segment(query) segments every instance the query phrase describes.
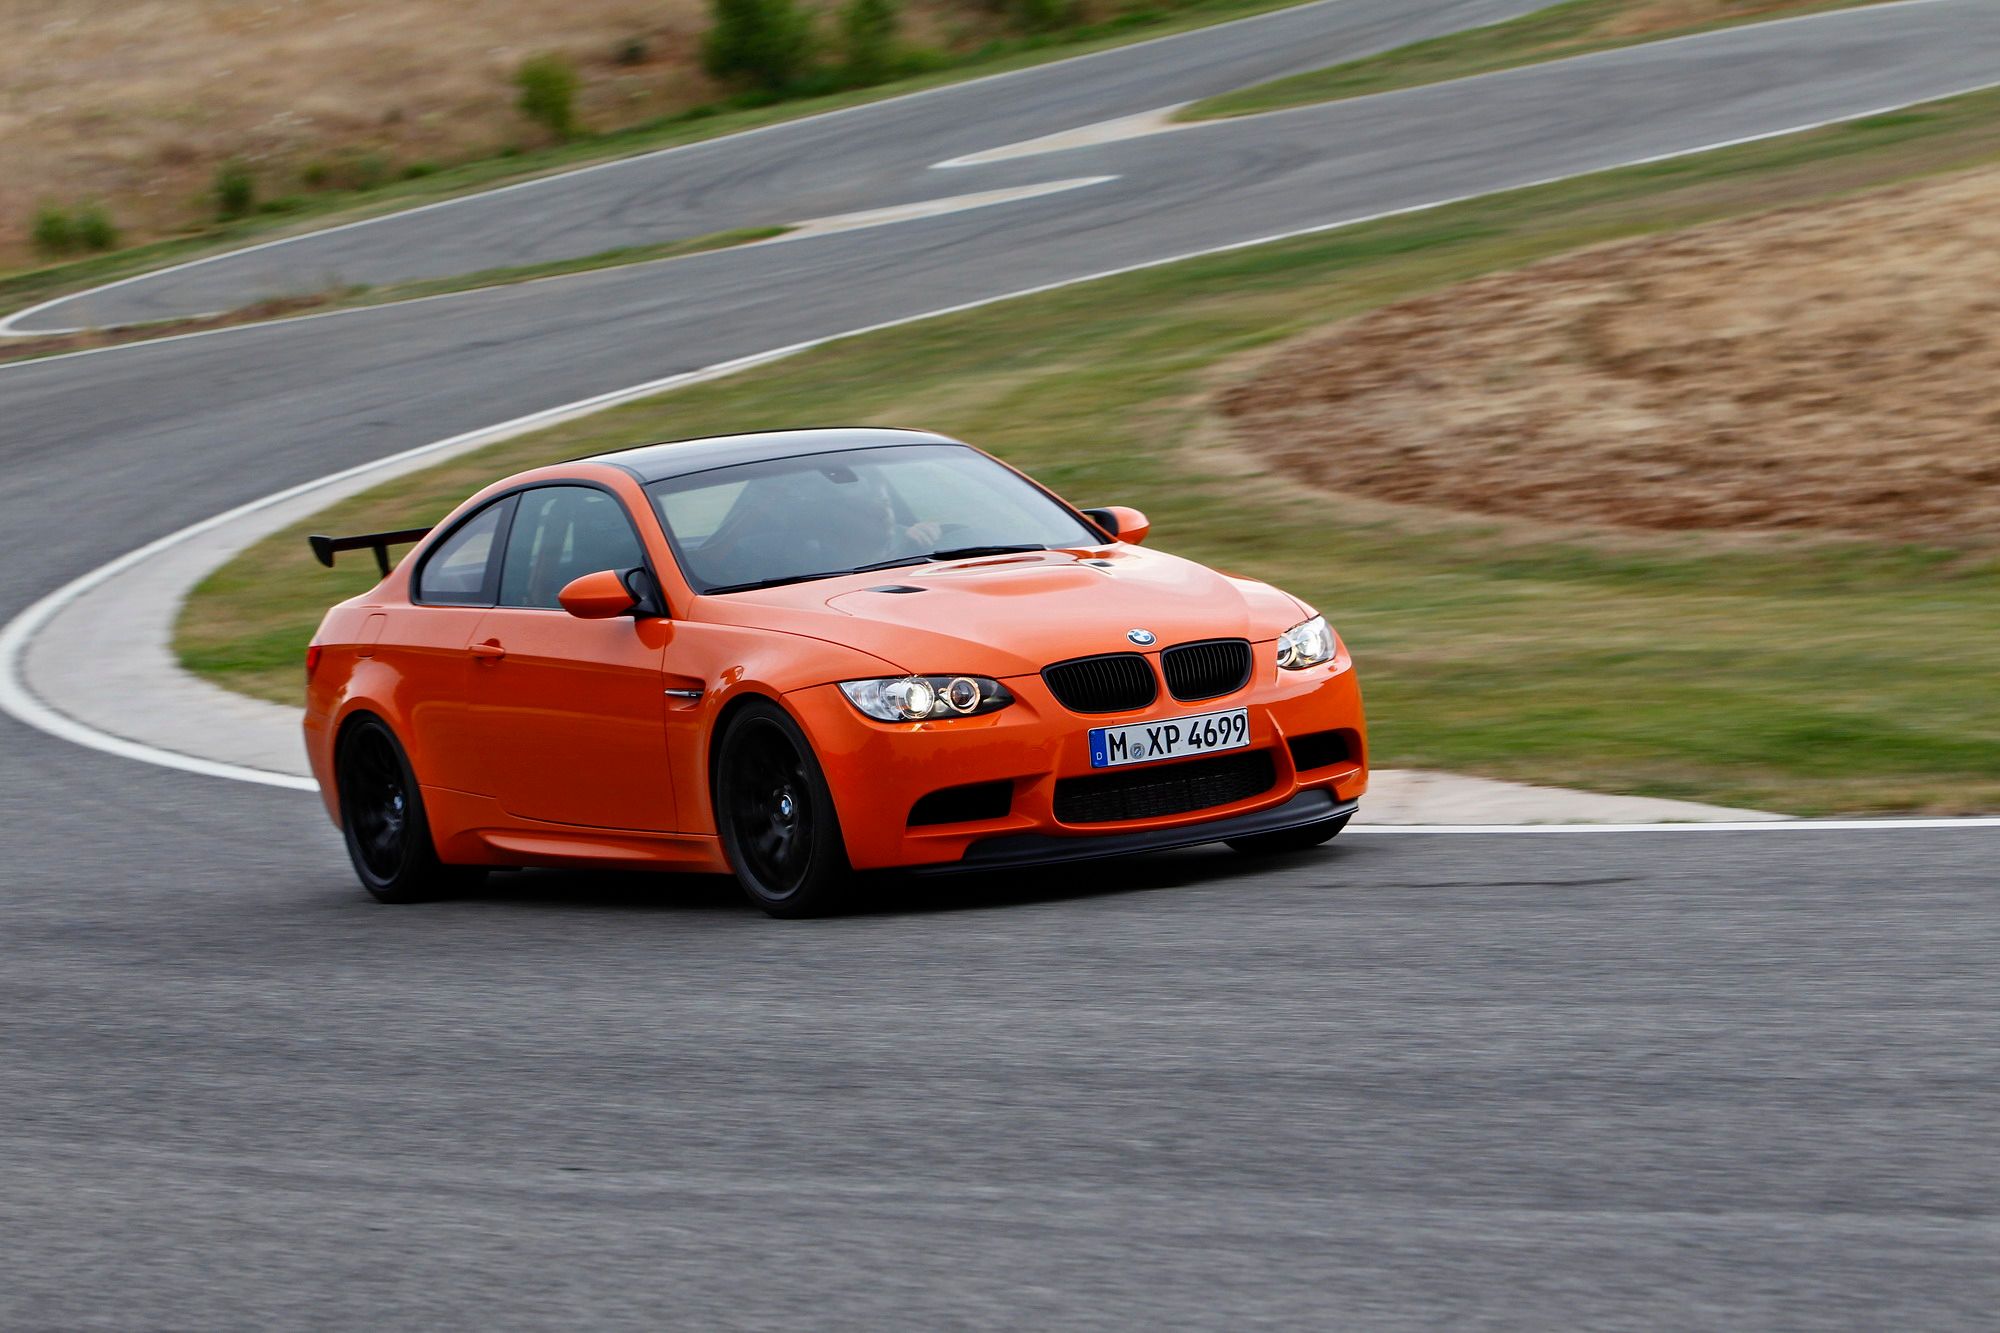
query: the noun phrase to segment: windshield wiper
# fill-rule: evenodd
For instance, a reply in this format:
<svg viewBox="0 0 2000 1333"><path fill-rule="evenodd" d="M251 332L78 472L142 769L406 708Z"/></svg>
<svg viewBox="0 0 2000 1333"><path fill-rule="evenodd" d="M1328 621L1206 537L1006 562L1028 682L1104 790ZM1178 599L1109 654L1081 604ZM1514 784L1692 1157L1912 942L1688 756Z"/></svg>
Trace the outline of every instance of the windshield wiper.
<svg viewBox="0 0 2000 1333"><path fill-rule="evenodd" d="M902 566L924 563L932 557L913 555L849 568L812 573L788 575L709 588L702 595L717 595L775 587L834 578Z"/></svg>
<svg viewBox="0 0 2000 1333"><path fill-rule="evenodd" d="M909 555L861 565L853 568L783 576L716 587L707 589L704 595L717 595L782 586L938 561L1049 550L1045 544L1026 543L1022 544L994 544L942 549L925 554Z"/></svg>
<svg viewBox="0 0 2000 1333"><path fill-rule="evenodd" d="M993 544L950 548L930 552L926 558L933 560L950 560L995 555L1049 550L1045 544L1033 543L1017 544Z"/></svg>

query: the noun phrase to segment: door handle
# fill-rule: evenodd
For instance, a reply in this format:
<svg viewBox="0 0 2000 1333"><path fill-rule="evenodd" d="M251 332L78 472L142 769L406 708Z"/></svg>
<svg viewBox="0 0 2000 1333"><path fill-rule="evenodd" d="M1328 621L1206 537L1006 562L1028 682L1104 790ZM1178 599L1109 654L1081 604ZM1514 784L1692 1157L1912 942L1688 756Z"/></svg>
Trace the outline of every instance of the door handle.
<svg viewBox="0 0 2000 1333"><path fill-rule="evenodd" d="M476 658L492 661L496 661L506 656L506 649L496 640L489 640L484 642L472 644L469 649L470 654Z"/></svg>

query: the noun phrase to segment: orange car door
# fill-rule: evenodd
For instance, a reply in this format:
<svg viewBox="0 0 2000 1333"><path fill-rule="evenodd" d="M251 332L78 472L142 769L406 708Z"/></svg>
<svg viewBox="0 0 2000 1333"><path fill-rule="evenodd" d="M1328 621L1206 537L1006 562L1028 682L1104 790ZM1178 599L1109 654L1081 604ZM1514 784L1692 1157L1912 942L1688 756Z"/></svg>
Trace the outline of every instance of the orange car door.
<svg viewBox="0 0 2000 1333"><path fill-rule="evenodd" d="M607 620L580 620L561 609L557 594L574 578L608 569L624 571L646 564L642 546L622 503L607 491L581 485L557 485L521 493L501 564L497 601L472 632L467 696L478 752L490 768L490 787L510 814L524 819L599 828L670 831L678 827L667 757L662 657L672 626L664 620L623 617Z"/></svg>
<svg viewBox="0 0 2000 1333"><path fill-rule="evenodd" d="M481 509L460 523L427 553L412 580L412 606L392 608L373 654L395 669L406 746L420 781L426 785L490 796L489 769L480 752L479 737L471 726L466 694L471 669L467 649L477 627L494 602L499 574L499 542L515 502L508 496Z"/></svg>

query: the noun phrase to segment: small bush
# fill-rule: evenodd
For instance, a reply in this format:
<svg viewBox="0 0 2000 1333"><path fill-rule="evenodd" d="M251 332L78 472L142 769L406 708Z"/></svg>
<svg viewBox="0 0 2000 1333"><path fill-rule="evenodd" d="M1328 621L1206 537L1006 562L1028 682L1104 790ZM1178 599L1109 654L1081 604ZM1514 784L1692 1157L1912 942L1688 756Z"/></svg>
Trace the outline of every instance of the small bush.
<svg viewBox="0 0 2000 1333"><path fill-rule="evenodd" d="M899 14L896 0L848 0L840 15L844 65L848 78L858 84L876 83L888 77L894 67Z"/></svg>
<svg viewBox="0 0 2000 1333"><path fill-rule="evenodd" d="M31 237L35 249L46 258L54 258L71 253L77 247L78 239L74 221L66 210L54 204L44 204L37 209L31 228Z"/></svg>
<svg viewBox="0 0 2000 1333"><path fill-rule="evenodd" d="M248 166L239 161L232 160L221 165L216 172L213 190L214 200L218 217L225 220L240 218L250 213L255 205L255 180Z"/></svg>
<svg viewBox="0 0 2000 1333"><path fill-rule="evenodd" d="M782 93L792 90L811 69L814 43L811 16L792 0L711 0L712 25L702 41L705 68L719 79L746 80L765 92Z"/></svg>
<svg viewBox="0 0 2000 1333"><path fill-rule="evenodd" d="M401 175L404 180L416 180L436 174L441 168L437 163L428 161L417 161L407 164L402 170Z"/></svg>
<svg viewBox="0 0 2000 1333"><path fill-rule="evenodd" d="M1075 23L1077 15L1075 0L1013 0L1011 7L1015 24L1028 32L1048 32Z"/></svg>
<svg viewBox="0 0 2000 1333"><path fill-rule="evenodd" d="M393 166L385 156L375 153L365 153L354 157L348 165L348 178L351 189L373 189L391 178Z"/></svg>
<svg viewBox="0 0 2000 1333"><path fill-rule="evenodd" d="M645 63L649 54L649 45L645 38L633 35L618 44L614 57L616 63L626 66L636 66Z"/></svg>
<svg viewBox="0 0 2000 1333"><path fill-rule="evenodd" d="M516 106L531 120L545 127L558 138L567 139L575 133L574 100L577 76L568 61L560 55L542 54L524 60L514 75L519 94Z"/></svg>
<svg viewBox="0 0 2000 1333"><path fill-rule="evenodd" d="M300 177L302 184L309 189L323 189L330 185L332 180L332 169L325 161L316 160L309 163L301 170Z"/></svg>
<svg viewBox="0 0 2000 1333"><path fill-rule="evenodd" d="M100 204L93 203L78 207L74 217L74 230L77 244L86 250L107 251L117 247L119 234L106 209Z"/></svg>

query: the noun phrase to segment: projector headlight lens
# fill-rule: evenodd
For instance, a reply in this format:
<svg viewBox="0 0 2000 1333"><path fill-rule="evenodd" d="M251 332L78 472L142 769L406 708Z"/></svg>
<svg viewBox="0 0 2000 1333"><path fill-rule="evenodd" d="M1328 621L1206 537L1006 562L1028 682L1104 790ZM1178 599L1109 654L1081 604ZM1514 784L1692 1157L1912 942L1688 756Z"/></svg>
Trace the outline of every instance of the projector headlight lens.
<svg viewBox="0 0 2000 1333"><path fill-rule="evenodd" d="M854 706L869 717L886 722L912 722L989 713L1013 702L1013 696L997 681L982 677L935 675L842 682L839 687Z"/></svg>
<svg viewBox="0 0 2000 1333"><path fill-rule="evenodd" d="M1337 648L1335 636L1323 616L1315 616L1285 631L1277 641L1277 662L1282 669L1300 670L1326 662L1335 655Z"/></svg>

